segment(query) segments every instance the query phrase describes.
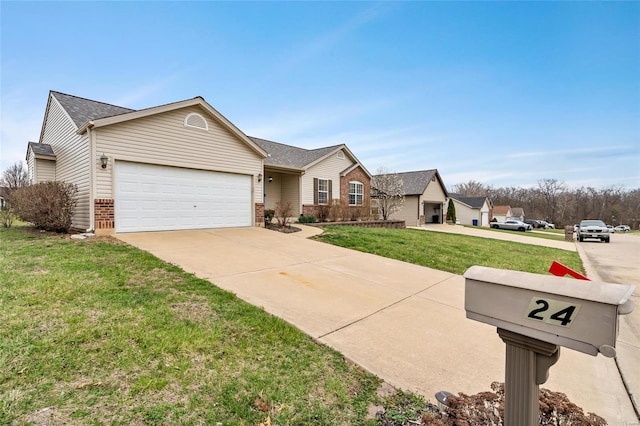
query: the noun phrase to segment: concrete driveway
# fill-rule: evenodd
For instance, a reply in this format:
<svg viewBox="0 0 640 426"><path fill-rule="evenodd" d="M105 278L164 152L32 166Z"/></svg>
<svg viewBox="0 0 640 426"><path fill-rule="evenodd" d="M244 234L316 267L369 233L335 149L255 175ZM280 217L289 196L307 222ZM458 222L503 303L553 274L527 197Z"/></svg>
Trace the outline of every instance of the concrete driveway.
<svg viewBox="0 0 640 426"><path fill-rule="evenodd" d="M394 386L422 393L433 401L436 391L445 390L470 394L488 390L491 381L504 381L504 345L497 335L495 328L466 319L464 309L464 280L461 276L337 247L303 238L317 231L305 226L303 233L283 234L259 228L247 228L118 234L117 238L151 253L190 272L291 323L321 342L330 346ZM550 370L550 379L543 387L566 393L573 402L606 418L609 424L635 424L636 419L613 360L564 350L559 362Z"/></svg>

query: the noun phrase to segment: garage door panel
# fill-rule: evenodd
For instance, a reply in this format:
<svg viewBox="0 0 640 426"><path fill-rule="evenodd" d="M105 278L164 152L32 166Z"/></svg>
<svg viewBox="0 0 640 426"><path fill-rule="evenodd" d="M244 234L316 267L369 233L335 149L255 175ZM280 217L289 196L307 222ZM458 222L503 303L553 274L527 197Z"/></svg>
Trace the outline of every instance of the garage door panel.
<svg viewBox="0 0 640 426"><path fill-rule="evenodd" d="M115 206L116 232L126 232L223 227L250 226L252 218L251 183L251 176L217 172L213 172L125 162L116 162L115 169Z"/></svg>

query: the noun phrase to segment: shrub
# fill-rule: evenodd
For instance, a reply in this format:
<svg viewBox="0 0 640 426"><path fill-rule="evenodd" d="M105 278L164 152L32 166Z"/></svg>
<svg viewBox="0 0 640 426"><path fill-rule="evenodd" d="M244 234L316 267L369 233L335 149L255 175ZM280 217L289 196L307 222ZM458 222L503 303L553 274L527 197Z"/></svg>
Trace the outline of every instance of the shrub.
<svg viewBox="0 0 640 426"><path fill-rule="evenodd" d="M282 203L284 202L277 202L275 210L275 218L277 223L280 228L284 228L284 227L289 225L292 211L292 206L290 202Z"/></svg>
<svg viewBox="0 0 640 426"><path fill-rule="evenodd" d="M19 188L12 192L11 201L16 215L25 221L32 223L36 228L56 232L68 232L72 224L72 218L77 202L77 186L71 183L50 181Z"/></svg>
<svg viewBox="0 0 640 426"><path fill-rule="evenodd" d="M272 221L275 215L275 210L271 209L268 209L264 211L264 216L265 226L271 224Z"/></svg>
<svg viewBox="0 0 640 426"><path fill-rule="evenodd" d="M316 215L317 213L317 218L319 222L325 222L329 216L329 213L330 209L328 205L318 205L315 207Z"/></svg>
<svg viewBox="0 0 640 426"><path fill-rule="evenodd" d="M340 200L339 202L340 208L340 217L342 221L347 221L351 219L351 210L349 205L347 204L349 203L344 200Z"/></svg>
<svg viewBox="0 0 640 426"><path fill-rule="evenodd" d="M316 217L314 216L308 216L300 215L298 219L298 222L301 223L315 223L316 221Z"/></svg>
<svg viewBox="0 0 640 426"><path fill-rule="evenodd" d="M0 222L4 228L10 228L16 218L15 214L11 208L3 208L5 209L0 209Z"/></svg>
<svg viewBox="0 0 640 426"><path fill-rule="evenodd" d="M448 207L446 215L446 220L452 222L454 225L456 222L456 216L455 205L452 198L449 199Z"/></svg>
<svg viewBox="0 0 640 426"><path fill-rule="evenodd" d="M340 219L341 215L341 209L339 201L340 200L334 199L330 201L328 219L332 222L336 222Z"/></svg>
<svg viewBox="0 0 640 426"><path fill-rule="evenodd" d="M349 217L351 221L356 221L360 219L361 219L361 215L362 211L360 206L351 206L353 207L349 207Z"/></svg>

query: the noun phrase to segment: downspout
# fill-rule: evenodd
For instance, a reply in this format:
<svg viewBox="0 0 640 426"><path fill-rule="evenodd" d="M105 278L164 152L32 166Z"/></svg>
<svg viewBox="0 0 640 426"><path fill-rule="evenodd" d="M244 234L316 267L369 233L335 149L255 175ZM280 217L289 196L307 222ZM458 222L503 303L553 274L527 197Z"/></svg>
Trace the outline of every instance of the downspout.
<svg viewBox="0 0 640 426"><path fill-rule="evenodd" d="M89 210L90 218L89 229L87 229L87 232L95 232L95 195L97 190L96 175L96 163L95 165L96 152L95 141L91 129L91 125L86 128L89 144L89 167L90 171L89 202Z"/></svg>

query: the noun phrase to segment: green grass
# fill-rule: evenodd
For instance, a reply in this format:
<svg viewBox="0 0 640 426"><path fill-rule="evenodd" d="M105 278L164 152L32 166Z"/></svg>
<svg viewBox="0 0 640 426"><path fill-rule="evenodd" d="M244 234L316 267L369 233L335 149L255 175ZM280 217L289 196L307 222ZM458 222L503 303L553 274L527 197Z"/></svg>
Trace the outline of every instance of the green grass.
<svg viewBox="0 0 640 426"><path fill-rule="evenodd" d="M543 274L547 274L552 261L556 260L575 270L583 272L581 260L576 252L533 245L463 235L407 229L378 229L334 226L324 228L325 232L314 239L340 246L458 274L462 274L471 266L476 265Z"/></svg>
<svg viewBox="0 0 640 426"><path fill-rule="evenodd" d="M477 226L467 225L463 225L463 226L474 229L480 229L484 231L488 231L493 232L500 233L525 235L531 237L554 240L559 241L565 241L563 229L537 229L525 233L517 231L505 230L501 229L497 229L486 227L478 228Z"/></svg>
<svg viewBox="0 0 640 426"><path fill-rule="evenodd" d="M50 234L44 234L22 227L0 230L0 419L0 424L44 423L59 424L195 424L256 425L269 419L275 424L374 424L366 418L367 407L375 400L379 379L344 360L339 353L319 344L295 328L207 282L139 250L107 238L78 241Z"/></svg>

